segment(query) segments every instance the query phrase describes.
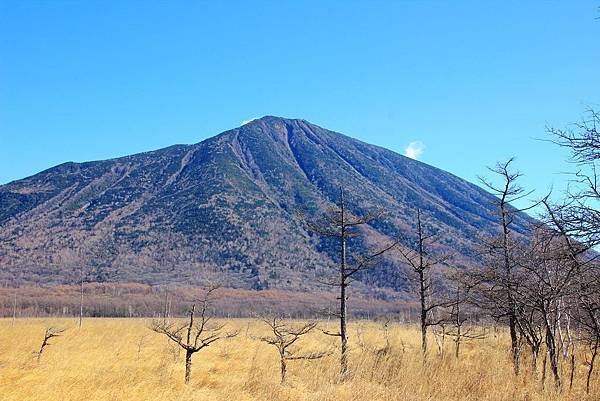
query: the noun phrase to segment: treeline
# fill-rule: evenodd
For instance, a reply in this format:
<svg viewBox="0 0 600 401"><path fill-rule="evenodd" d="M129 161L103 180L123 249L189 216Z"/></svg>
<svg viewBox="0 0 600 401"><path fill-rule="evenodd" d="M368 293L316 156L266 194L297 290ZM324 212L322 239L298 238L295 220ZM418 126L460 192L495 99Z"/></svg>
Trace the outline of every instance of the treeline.
<svg viewBox="0 0 600 401"><path fill-rule="evenodd" d="M203 289L196 287L170 286L156 286L134 283L86 283L83 287L83 299L80 285L67 285L43 287L0 287L0 316L8 318L41 317L78 317L82 308L84 317L164 317L174 317L186 315L192 302L203 294ZM312 318L320 316L322 311L331 306L336 295L326 292L316 292L307 297L306 293L274 289L258 291L245 289L221 288L214 304L215 314L219 317L247 317L265 313L273 313L295 318ZM375 300L361 296L353 300L353 316L359 318L371 318L381 316L393 316L401 321L412 321L414 311L410 303L402 303L395 301Z"/></svg>

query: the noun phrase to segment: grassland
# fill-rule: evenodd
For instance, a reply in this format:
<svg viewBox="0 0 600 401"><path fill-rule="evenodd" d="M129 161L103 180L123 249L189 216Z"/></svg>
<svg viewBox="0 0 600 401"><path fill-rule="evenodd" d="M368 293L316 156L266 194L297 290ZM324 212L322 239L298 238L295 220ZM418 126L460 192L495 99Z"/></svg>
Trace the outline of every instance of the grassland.
<svg viewBox="0 0 600 401"><path fill-rule="evenodd" d="M290 361L286 385L279 384L278 356L275 349L254 338L266 332L261 322L250 320L231 320L228 324L240 330L238 337L215 344L195 354L191 384L186 386L183 381L184 373L183 353L164 337L149 330L150 319L86 319L82 328L78 328L75 319L19 319L13 327L10 319L0 320L0 401L50 400L83 400L87 401L142 400L377 400L474 400L597 400L600 395L599 380L595 380L590 396L584 394L584 354L579 355L573 389L558 392L548 380L544 389L529 371L515 378L510 368L506 333L492 333L484 340L465 345L458 361L454 356L450 341L442 358L432 340L430 362L424 365L420 354L418 333L415 327L392 325L389 330L390 352L379 356L373 351L384 346L384 333L380 324L373 322L353 322L350 326L351 341L350 378L341 384L338 379L338 356L334 347L336 339L315 331L302 339L298 345L307 351L329 349L335 350L332 355L315 361ZM62 336L53 339L38 364L34 353L39 348L45 329L50 326L67 328Z"/></svg>

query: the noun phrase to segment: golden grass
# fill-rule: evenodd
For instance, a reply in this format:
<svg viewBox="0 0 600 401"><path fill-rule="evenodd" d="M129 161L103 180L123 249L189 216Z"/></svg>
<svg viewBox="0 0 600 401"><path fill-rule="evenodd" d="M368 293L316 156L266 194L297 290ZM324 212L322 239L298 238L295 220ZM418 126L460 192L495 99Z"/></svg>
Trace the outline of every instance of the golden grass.
<svg viewBox="0 0 600 401"><path fill-rule="evenodd" d="M447 353L442 359L433 345L429 363L424 366L420 355L418 331L413 327L392 325L390 329L391 352L378 361L376 355L357 344L357 331L363 332L364 343L375 347L384 345L381 326L372 322L354 322L350 325L351 345L350 363L351 377L343 383L338 382L338 353L316 361L290 361L287 385L280 385L277 350L252 338L266 331L259 321L232 320L229 324L240 329L240 335L236 338L215 344L194 355L191 385L184 385L183 354L164 337L149 330L150 319L86 319L81 330L74 319L19 319L13 328L9 319L0 320L0 401L49 400L237 400L362 400L416 400L474 400L599 400L600 393L599 379L594 381L592 395L586 396L583 391L584 374L583 355L578 355L579 362L573 391L564 390L560 394L548 380L545 391L530 373L515 378L510 369L506 335L492 336L482 341L465 345L460 360L454 358L451 344L447 343ZM335 339L314 331L299 343L307 351L327 349L335 344ZM38 365L33 354L39 347L47 326L60 326L68 329L63 335L52 340Z"/></svg>

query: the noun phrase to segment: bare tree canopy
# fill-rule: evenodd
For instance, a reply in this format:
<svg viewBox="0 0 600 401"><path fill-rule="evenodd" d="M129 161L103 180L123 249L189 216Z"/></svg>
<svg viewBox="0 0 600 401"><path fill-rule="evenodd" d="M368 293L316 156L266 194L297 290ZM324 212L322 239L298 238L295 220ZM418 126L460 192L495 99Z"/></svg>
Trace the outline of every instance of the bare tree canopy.
<svg viewBox="0 0 600 401"><path fill-rule="evenodd" d="M39 350L40 351L35 352L38 364L41 360L41 357L43 353L47 346L51 345L50 340L54 338L58 337L62 335L62 333L66 331L66 329L55 327L46 328L43 340Z"/></svg>
<svg viewBox="0 0 600 401"><path fill-rule="evenodd" d="M348 349L347 316L347 302L348 298L347 289L358 273L374 267L378 258L396 246L399 241L394 241L366 254L357 254L350 258L347 251L348 240L359 235L356 229L360 226L367 225L384 215L383 209L377 209L360 216L356 216L349 211L345 202L344 190L340 188L338 204L330 209L319 219L311 220L302 215L301 216L309 230L323 237L336 238L339 242L339 257L340 263L337 277L326 281L322 281L323 284L339 288L340 310L333 315L340 318L340 330L336 332L322 331L326 334L339 337L341 342L340 374L343 379L348 371L347 353Z"/></svg>
<svg viewBox="0 0 600 401"><path fill-rule="evenodd" d="M519 375L521 346L518 329L518 294L520 283L518 275L518 266L517 255L522 240L520 233L514 233L513 224L519 213L534 208L537 204L521 209L515 208L514 203L531 195L532 191L527 191L519 185L518 181L522 174L512 169L514 158L510 158L506 161L499 162L493 167L488 169L494 174L498 181L480 177L480 180L486 189L496 196L496 203L500 225L499 235L481 236L481 255L484 260L484 266L466 271L471 275L470 284L476 291L478 295L478 304L489 312L498 320L508 323L511 341L511 351L514 373Z"/></svg>
<svg viewBox="0 0 600 401"><path fill-rule="evenodd" d="M271 329L271 334L267 336L256 337L261 341L276 347L278 351L280 359L280 365L281 383L285 382L287 371L287 362L293 360L312 360L321 358L329 354L325 351L302 353L298 350L297 343L301 337L311 332L317 326L317 322L309 322L301 324L293 324L284 322L280 317L272 317L270 318L263 318L262 321Z"/></svg>
<svg viewBox="0 0 600 401"><path fill-rule="evenodd" d="M199 310L196 310L196 303L192 304L189 312L189 319L187 323L167 322L166 320L154 321L151 326L152 330L167 337L186 351L185 362L186 360L185 382L189 383L191 374L192 362L192 356L196 353L217 341L230 338L237 336L238 331L229 332L225 330L226 323L218 323L213 321L210 308L214 293L220 286L211 286L205 293L203 299L199 300Z"/></svg>
<svg viewBox="0 0 600 401"><path fill-rule="evenodd" d="M434 299L434 284L432 281L432 270L436 265L444 264L450 260L452 255L448 253L433 253L433 247L440 237L435 234L427 232L422 221L421 210L417 208L416 219L417 236L416 243L408 247L396 247L397 251L415 274L420 307L420 317L421 341L424 360L427 355L427 329L431 326L438 325L444 318L436 320L434 316L437 309L448 304L447 300L439 299Z"/></svg>

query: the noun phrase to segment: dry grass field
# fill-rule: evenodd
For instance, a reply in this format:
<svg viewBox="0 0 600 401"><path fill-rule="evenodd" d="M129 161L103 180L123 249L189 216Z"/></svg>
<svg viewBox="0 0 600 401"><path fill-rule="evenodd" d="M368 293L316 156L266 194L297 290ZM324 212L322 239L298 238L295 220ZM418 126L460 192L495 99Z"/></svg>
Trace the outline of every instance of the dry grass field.
<svg viewBox="0 0 600 401"><path fill-rule="evenodd" d="M374 322L354 322L350 325L351 345L350 362L351 376L341 384L338 379L338 356L334 347L335 339L315 330L300 340L299 347L307 351L333 349L335 353L322 359L311 361L290 361L286 385L279 384L279 367L276 349L255 339L257 335L266 334L265 326L254 320L232 320L227 324L240 330L238 337L214 344L194 355L191 385L184 385L184 354L164 337L148 329L150 319L86 319L80 330L75 319L21 319L13 327L10 319L0 320L0 397L1 401L56 400L112 401L117 400L357 400L433 400L437 401L454 400L598 400L600 396L600 379L595 379L590 396L584 394L584 356L580 354L573 390L556 391L549 380L544 390L529 372L515 378L510 367L506 334L491 335L484 340L465 345L459 361L454 358L451 342L447 342L445 355L440 357L437 347L432 340L430 362L424 366L420 355L418 331L414 327L391 325L389 330L390 352L379 357L373 351L385 343L382 325ZM61 336L53 339L38 363L34 354L41 344L45 330L49 325L68 329Z"/></svg>

